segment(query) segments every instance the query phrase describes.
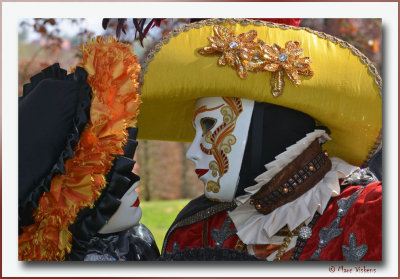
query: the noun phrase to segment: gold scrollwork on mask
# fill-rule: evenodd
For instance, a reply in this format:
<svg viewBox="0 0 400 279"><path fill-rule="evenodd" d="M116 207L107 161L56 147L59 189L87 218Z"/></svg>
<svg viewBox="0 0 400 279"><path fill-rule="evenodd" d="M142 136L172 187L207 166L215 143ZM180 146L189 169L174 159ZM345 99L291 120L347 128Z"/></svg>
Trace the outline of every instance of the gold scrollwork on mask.
<svg viewBox="0 0 400 279"><path fill-rule="evenodd" d="M218 193L220 189L220 187L219 182L216 182L211 180L207 182L207 184L206 188L208 192Z"/></svg>
<svg viewBox="0 0 400 279"><path fill-rule="evenodd" d="M209 169L211 170L212 174L213 177L217 177L219 170L217 162L213 160L213 162L212 160L209 164Z"/></svg>
<svg viewBox="0 0 400 279"><path fill-rule="evenodd" d="M232 98L222 97L226 104L220 110L223 117L223 123L216 128L213 133L207 133L205 140L207 143L211 144L211 148L207 148L202 144L200 144L201 149L204 153L213 155L215 159L209 163L209 169L211 170L213 178L218 176L217 182L211 180L207 182L206 189L209 192L218 193L220 190L220 180L224 174L228 172L229 168L229 161L227 154L231 152L233 146L236 142L236 137L232 134L235 128L237 119L240 114L243 110L242 103L240 98Z"/></svg>

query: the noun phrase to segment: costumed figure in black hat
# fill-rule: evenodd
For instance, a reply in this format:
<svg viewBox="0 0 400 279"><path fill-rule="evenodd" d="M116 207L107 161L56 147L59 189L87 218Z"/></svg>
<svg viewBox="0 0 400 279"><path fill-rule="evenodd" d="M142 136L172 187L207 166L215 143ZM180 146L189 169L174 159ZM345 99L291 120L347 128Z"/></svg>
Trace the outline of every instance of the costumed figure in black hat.
<svg viewBox="0 0 400 279"><path fill-rule="evenodd" d="M256 20L236 19L212 19L188 24L169 34L152 50L142 67L141 77L141 113L138 119L141 139L192 141L186 157L195 163L197 175L204 184L205 194L191 201L179 214L167 232L162 250L162 258L166 260L248 260L255 259L273 261L285 260L378 261L382 259L382 184L366 166L371 157L381 148L382 104L381 93L382 81L373 64L358 50L346 42L321 32L299 27Z"/></svg>
<svg viewBox="0 0 400 279"><path fill-rule="evenodd" d="M82 46L82 60L70 75L56 63L31 78L31 83L24 85L24 93L19 102L19 260L28 261L59 261L63 260L104 261L156 260L160 255L151 232L139 222L142 214L138 194L134 189L138 187L139 177L132 172L135 163L133 159L137 144L136 138L137 132L136 124L140 100L137 79L140 67L136 56L132 55L130 47L111 38L98 38Z"/></svg>

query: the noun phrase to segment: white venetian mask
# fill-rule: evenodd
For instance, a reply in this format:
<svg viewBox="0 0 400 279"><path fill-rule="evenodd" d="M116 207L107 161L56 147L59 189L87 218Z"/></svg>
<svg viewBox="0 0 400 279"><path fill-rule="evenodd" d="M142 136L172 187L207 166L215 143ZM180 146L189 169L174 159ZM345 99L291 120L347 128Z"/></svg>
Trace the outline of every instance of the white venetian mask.
<svg viewBox="0 0 400 279"><path fill-rule="evenodd" d="M200 179L205 185L205 194L208 199L219 201L232 201L238 184L240 171L254 105L254 101L245 99L221 97L209 97L207 98L202 98L197 101L195 113L193 119L193 125L196 131L195 137L186 155L186 157L194 162L196 166L196 172Z"/></svg>
<svg viewBox="0 0 400 279"><path fill-rule="evenodd" d="M99 233L104 234L117 232L125 230L133 226L138 223L141 218L142 214L141 208L139 206L139 196L135 189L139 186L139 181L131 186L121 199L121 203L117 210L111 217L107 223L99 230Z"/></svg>

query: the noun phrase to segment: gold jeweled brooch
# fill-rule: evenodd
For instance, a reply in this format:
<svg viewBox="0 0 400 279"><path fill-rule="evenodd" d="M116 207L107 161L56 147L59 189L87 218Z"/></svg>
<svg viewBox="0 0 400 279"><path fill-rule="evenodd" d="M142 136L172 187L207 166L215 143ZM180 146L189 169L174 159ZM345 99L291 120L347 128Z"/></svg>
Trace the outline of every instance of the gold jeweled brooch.
<svg viewBox="0 0 400 279"><path fill-rule="evenodd" d="M207 37L212 45L204 47L198 51L202 55L220 55L217 65L222 66L229 65L235 70L240 78L245 79L248 72L272 72L271 87L271 92L274 97L279 97L283 92L284 84L284 77L287 76L291 82L298 86L302 83L299 75L308 76L312 76L313 72L310 66L311 60L309 57L300 57L304 51L300 46L300 43L296 41L287 41L284 49L276 44L270 45L259 39L255 42L258 33L254 30L235 36L232 31L216 24L213 29L216 36Z"/></svg>

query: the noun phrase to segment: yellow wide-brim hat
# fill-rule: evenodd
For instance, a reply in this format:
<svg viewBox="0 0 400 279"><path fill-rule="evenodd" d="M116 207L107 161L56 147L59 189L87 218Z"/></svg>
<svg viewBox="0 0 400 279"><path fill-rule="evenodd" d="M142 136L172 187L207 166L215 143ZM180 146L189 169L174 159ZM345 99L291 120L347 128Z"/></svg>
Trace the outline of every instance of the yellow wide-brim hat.
<svg viewBox="0 0 400 279"><path fill-rule="evenodd" d="M168 34L150 52L142 67L140 79L141 86L140 90L142 102L138 121L139 139L178 141L191 142L195 134L191 121L193 116L196 100L200 98L221 96L242 98L279 105L303 112L314 118L318 124L330 128L332 140L324 144L324 148L329 152L330 156L336 156L352 164L360 166L365 165L381 144L382 110L382 100L381 95L382 81L374 65L358 50L348 43L330 35L306 28L278 24L255 20L237 19L210 19L186 25ZM285 75L282 95L276 97L271 94L271 80L273 73L268 71L248 72L247 77L241 79L236 70L228 65L223 66L217 65L220 55L202 55L198 51L212 45L208 37L216 37L215 25L224 27L231 31L235 36L255 30L258 37L253 41L261 40L271 46L275 44L283 48L290 41L297 41L304 51L301 57L309 57L313 75L299 75L301 83L296 85Z"/></svg>

